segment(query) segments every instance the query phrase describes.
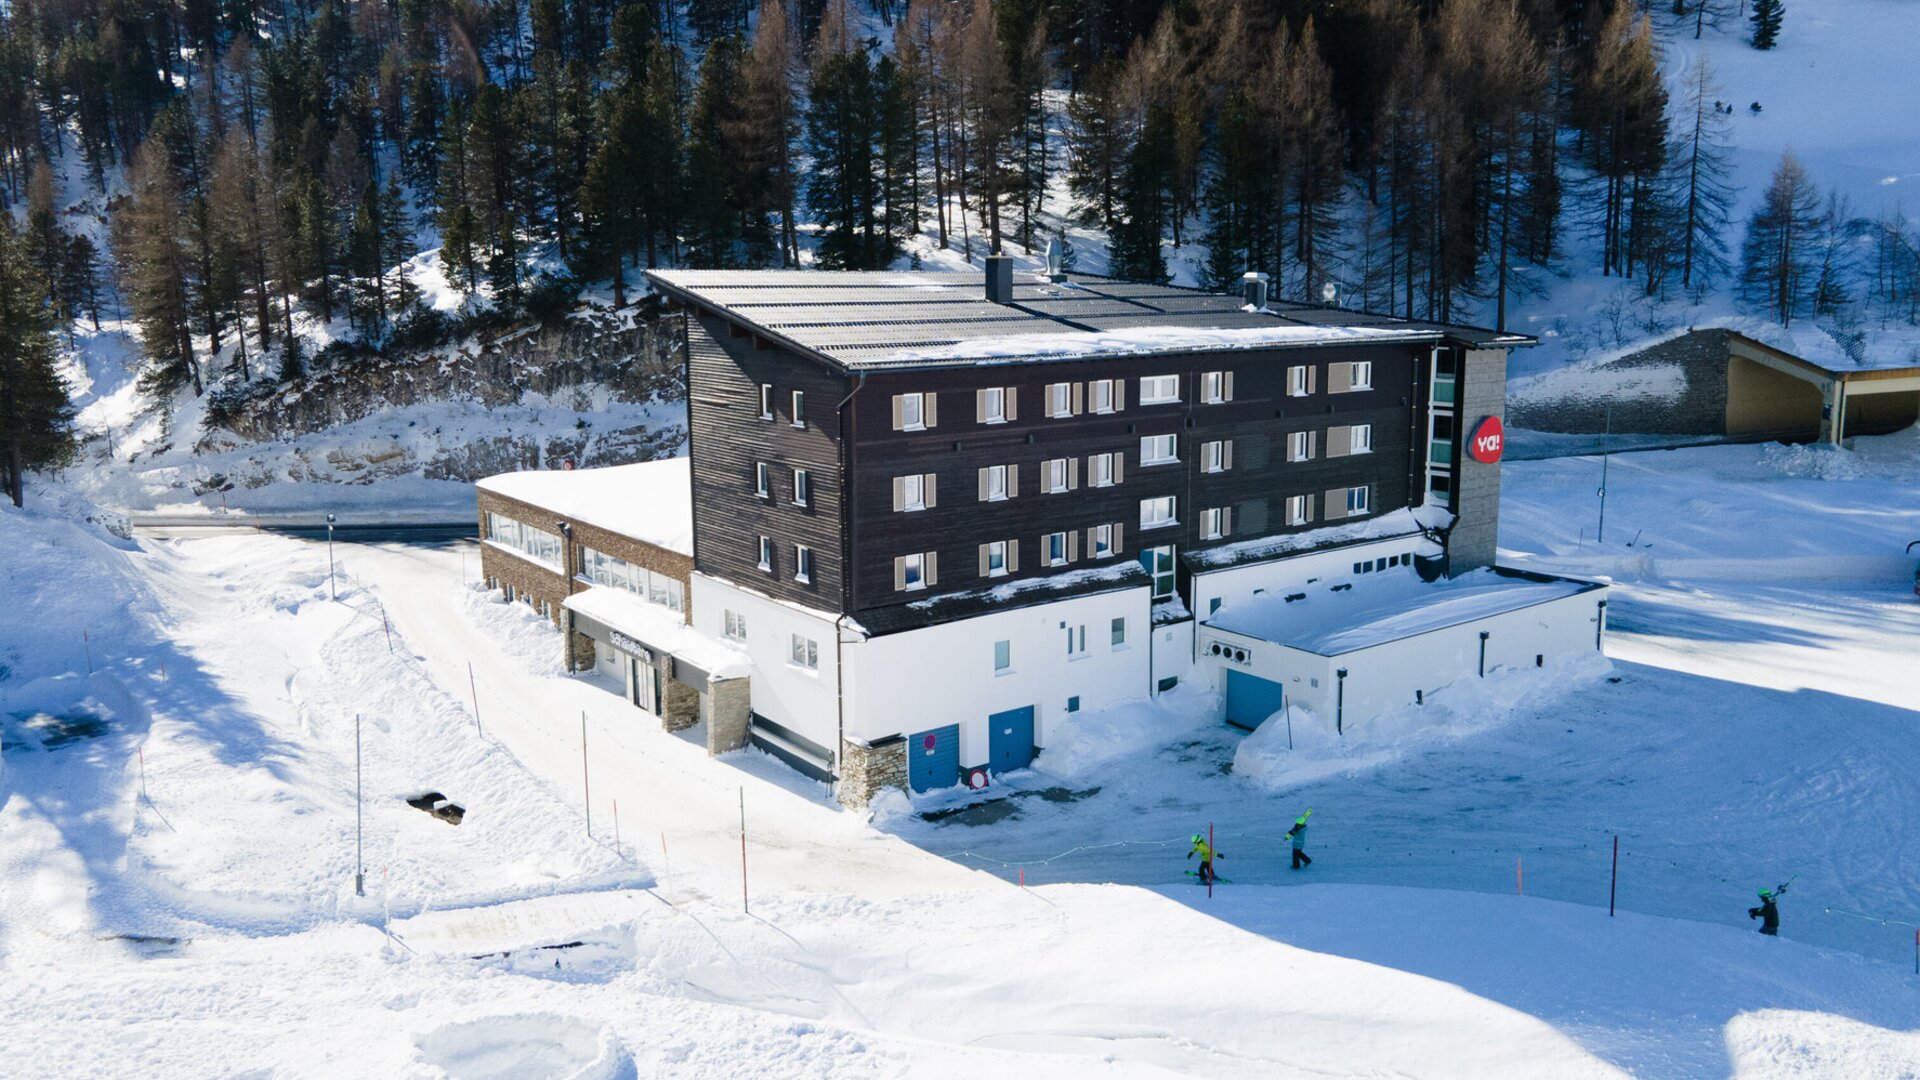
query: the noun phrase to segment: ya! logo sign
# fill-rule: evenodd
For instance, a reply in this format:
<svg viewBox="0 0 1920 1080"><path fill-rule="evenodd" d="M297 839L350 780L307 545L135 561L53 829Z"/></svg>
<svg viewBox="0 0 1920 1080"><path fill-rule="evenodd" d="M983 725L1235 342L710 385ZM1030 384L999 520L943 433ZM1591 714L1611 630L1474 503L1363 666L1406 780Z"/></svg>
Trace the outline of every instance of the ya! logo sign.
<svg viewBox="0 0 1920 1080"><path fill-rule="evenodd" d="M1500 462L1504 445L1504 427L1499 417L1489 415L1478 424L1471 434L1468 448L1471 458L1478 462L1490 464Z"/></svg>

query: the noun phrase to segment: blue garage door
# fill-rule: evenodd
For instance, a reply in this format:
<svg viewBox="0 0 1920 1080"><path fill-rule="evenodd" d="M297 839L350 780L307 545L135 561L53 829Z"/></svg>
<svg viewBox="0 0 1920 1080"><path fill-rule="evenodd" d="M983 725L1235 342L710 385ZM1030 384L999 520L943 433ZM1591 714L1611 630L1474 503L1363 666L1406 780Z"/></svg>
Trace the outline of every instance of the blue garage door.
<svg viewBox="0 0 1920 1080"><path fill-rule="evenodd" d="M1251 731L1284 706L1284 690L1281 684L1229 668L1226 672L1226 719L1230 723Z"/></svg>
<svg viewBox="0 0 1920 1080"><path fill-rule="evenodd" d="M1034 758L1035 710L1033 705L992 715L989 719L989 769L995 773L1004 773L1027 767Z"/></svg>
<svg viewBox="0 0 1920 1080"><path fill-rule="evenodd" d="M922 791L948 787L958 782L960 777L958 724L908 736L909 781L912 791Z"/></svg>

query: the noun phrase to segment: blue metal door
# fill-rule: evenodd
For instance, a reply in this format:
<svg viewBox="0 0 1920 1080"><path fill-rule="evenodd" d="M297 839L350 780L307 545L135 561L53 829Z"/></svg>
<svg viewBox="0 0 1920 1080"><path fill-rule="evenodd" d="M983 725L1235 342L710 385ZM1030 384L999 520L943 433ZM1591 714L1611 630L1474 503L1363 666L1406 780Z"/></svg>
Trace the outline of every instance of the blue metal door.
<svg viewBox="0 0 1920 1080"><path fill-rule="evenodd" d="M992 715L989 719L989 770L997 774L1028 767L1034 756L1035 710L1033 705Z"/></svg>
<svg viewBox="0 0 1920 1080"><path fill-rule="evenodd" d="M954 786L960 779L958 724L944 727L908 736L909 781L912 791L923 791Z"/></svg>
<svg viewBox="0 0 1920 1080"><path fill-rule="evenodd" d="M1250 730L1254 729L1284 706L1284 689L1280 684L1230 668L1226 672L1226 719L1228 723Z"/></svg>

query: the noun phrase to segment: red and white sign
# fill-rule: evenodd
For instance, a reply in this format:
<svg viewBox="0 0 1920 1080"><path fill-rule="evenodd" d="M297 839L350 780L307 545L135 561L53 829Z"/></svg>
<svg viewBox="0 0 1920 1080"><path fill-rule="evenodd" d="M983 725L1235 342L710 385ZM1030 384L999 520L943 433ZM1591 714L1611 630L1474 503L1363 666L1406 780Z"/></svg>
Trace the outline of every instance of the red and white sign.
<svg viewBox="0 0 1920 1080"><path fill-rule="evenodd" d="M1501 418L1489 415L1478 424L1470 436L1468 450L1472 459L1478 462L1489 464L1500 462L1504 446L1504 430Z"/></svg>

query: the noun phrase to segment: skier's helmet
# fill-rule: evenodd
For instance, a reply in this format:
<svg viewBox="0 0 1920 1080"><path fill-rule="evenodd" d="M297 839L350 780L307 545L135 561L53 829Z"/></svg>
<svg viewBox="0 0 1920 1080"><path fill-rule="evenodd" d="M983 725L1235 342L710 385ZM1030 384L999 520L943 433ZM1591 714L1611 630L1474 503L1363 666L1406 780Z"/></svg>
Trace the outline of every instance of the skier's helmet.
<svg viewBox="0 0 1920 1080"><path fill-rule="evenodd" d="M1767 899L1773 896L1773 890L1767 888L1763 888L1758 891L1759 898Z"/></svg>
<svg viewBox="0 0 1920 1080"><path fill-rule="evenodd" d="M1192 837L1192 842L1196 844L1204 842L1204 835L1195 832Z"/></svg>

